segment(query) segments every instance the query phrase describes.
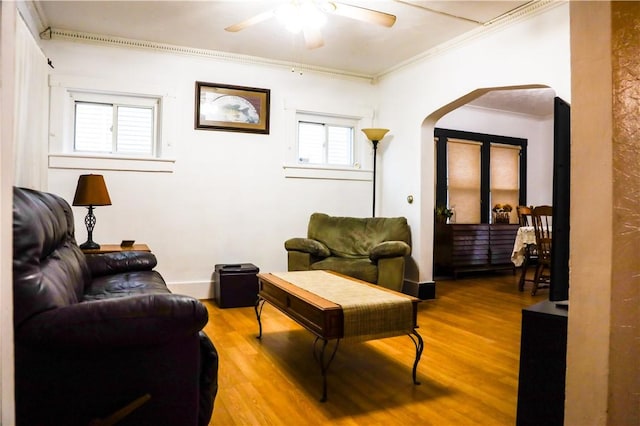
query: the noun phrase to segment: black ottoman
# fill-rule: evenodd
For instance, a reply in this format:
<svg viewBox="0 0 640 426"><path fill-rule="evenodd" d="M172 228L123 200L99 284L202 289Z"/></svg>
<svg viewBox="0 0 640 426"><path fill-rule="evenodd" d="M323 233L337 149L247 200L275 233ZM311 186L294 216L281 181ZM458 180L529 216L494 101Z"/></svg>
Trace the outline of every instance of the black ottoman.
<svg viewBox="0 0 640 426"><path fill-rule="evenodd" d="M220 308L228 308L254 306L257 300L258 288L258 282L257 275L259 268L250 263L242 263L240 264L219 264L215 265L214 278L214 297L217 303Z"/></svg>

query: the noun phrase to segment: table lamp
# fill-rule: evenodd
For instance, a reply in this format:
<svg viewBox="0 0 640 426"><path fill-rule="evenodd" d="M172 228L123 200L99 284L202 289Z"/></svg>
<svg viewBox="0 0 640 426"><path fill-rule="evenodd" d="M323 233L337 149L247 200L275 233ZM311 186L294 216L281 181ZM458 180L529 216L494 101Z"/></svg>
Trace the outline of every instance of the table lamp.
<svg viewBox="0 0 640 426"><path fill-rule="evenodd" d="M91 249L99 249L100 245L96 243L92 240L92 233L96 223L96 219L93 213L94 206L103 206L112 204L106 186L103 176L99 175L90 174L88 175L82 175L79 177L73 203L74 206L88 206L88 212L84 220L88 234L88 240L79 247L84 250Z"/></svg>
<svg viewBox="0 0 640 426"><path fill-rule="evenodd" d="M366 128L362 130L368 139L372 142L374 151L373 168L373 208L372 217L375 217L375 205L376 183L376 161L377 145L379 141L381 141L389 130L390 129L374 128Z"/></svg>

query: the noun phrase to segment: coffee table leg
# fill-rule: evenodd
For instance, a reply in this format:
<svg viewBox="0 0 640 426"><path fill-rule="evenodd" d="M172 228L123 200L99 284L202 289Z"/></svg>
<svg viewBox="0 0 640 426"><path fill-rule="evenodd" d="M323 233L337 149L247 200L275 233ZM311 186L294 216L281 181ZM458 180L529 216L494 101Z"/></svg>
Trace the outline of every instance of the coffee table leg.
<svg viewBox="0 0 640 426"><path fill-rule="evenodd" d="M423 340L419 333L414 329L411 334L408 335L413 342L416 348L416 357L414 362L412 375L414 384L416 385L420 385L420 382L418 382L416 377L417 373L417 367L421 357L423 351L424 345Z"/></svg>
<svg viewBox="0 0 640 426"><path fill-rule="evenodd" d="M337 351L339 345L340 339L337 339L334 347L329 359L325 361L325 353L328 342L328 339L321 339L320 337L316 337L313 348L313 352L314 358L319 364L321 368L322 379L323 383L323 388L321 402L326 402L327 398L327 390L326 375L329 367L334 358ZM318 351L317 343L320 339L323 342L320 351Z"/></svg>
<svg viewBox="0 0 640 426"><path fill-rule="evenodd" d="M254 307L259 327L259 333L257 337L259 339L261 339L262 333L261 314L264 304L266 300L259 297L256 302L255 306Z"/></svg>

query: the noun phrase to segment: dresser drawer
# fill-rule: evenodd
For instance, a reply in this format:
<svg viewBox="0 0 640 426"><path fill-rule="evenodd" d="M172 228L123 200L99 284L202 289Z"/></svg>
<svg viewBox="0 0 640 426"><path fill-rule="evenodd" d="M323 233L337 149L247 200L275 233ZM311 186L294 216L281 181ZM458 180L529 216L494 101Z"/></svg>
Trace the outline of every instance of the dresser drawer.
<svg viewBox="0 0 640 426"><path fill-rule="evenodd" d="M327 339L339 338L343 337L343 310L338 305L334 308L321 307L314 304L313 301L288 293L283 289L267 281L259 279L259 294L263 299L267 300L274 306L298 322L311 332L317 336Z"/></svg>

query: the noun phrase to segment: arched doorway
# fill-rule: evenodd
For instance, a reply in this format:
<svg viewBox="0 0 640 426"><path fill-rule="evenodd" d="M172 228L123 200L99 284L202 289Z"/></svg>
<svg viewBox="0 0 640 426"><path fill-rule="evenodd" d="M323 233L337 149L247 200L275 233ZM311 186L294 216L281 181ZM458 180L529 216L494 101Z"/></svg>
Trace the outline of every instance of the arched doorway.
<svg viewBox="0 0 640 426"><path fill-rule="evenodd" d="M422 127L422 141L427 147L434 143L434 128L440 127L525 138L530 141L528 148L529 152L526 171L526 182L527 204L551 204L553 189L553 101L556 91L544 85L533 84L520 86L485 88L475 90L453 101L430 114L424 121ZM434 223L435 196L429 202L430 206L424 206L422 218L425 224ZM435 194L436 177L433 169L423 167L422 178L425 185L432 186ZM433 263L431 263L431 272L433 272ZM432 241L436 240L431 233ZM431 232L435 232L432 225Z"/></svg>

